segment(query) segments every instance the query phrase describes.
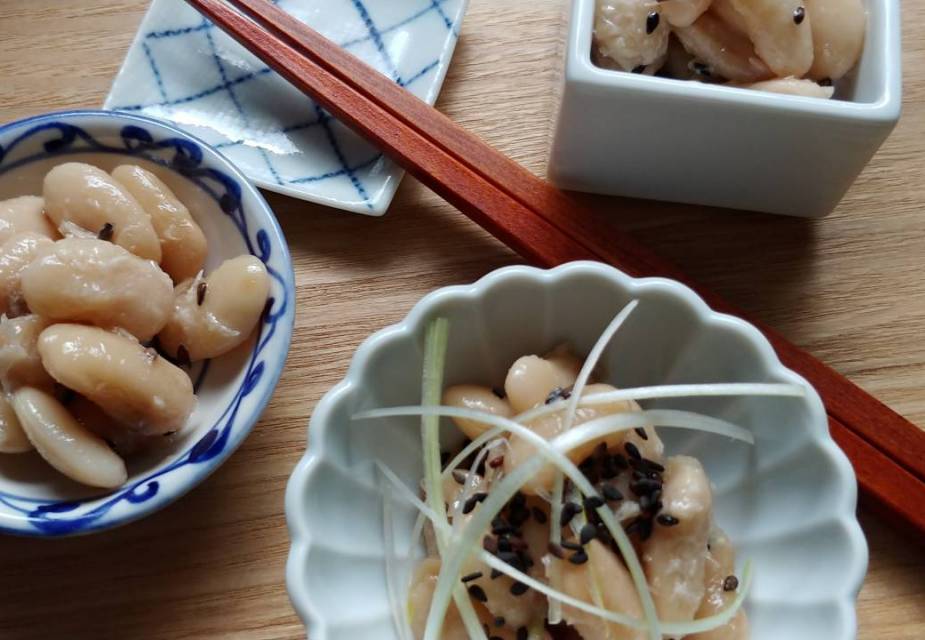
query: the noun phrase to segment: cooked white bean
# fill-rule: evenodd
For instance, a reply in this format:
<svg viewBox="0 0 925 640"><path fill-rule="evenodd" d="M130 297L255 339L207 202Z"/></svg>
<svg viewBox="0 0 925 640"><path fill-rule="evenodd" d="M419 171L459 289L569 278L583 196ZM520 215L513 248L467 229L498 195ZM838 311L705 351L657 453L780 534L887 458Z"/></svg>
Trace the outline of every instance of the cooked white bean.
<svg viewBox="0 0 925 640"><path fill-rule="evenodd" d="M706 554L712 523L712 492L709 480L700 462L692 457L678 456L669 458L665 466L662 500L664 506L658 518L674 518L676 522L671 527L657 521L650 538L642 543L641 560L649 583L659 619L671 622L686 622L693 619L705 594L704 578Z"/></svg>
<svg viewBox="0 0 925 640"><path fill-rule="evenodd" d="M740 15L746 28L745 32L754 44L755 50L764 62L778 75L782 77L793 76L800 77L806 74L812 65L814 57L811 21L803 6L804 0L730 0L732 5Z"/></svg>
<svg viewBox="0 0 925 640"><path fill-rule="evenodd" d="M74 480L90 486L106 488L117 488L126 482L127 474L124 462L106 443L79 424L61 403L49 393L26 387L15 392L12 398L12 405L27 436L43 458L57 470Z"/></svg>
<svg viewBox="0 0 925 640"><path fill-rule="evenodd" d="M106 328L122 328L143 341L151 339L166 323L173 308L173 287L169 277L153 261L142 259L116 244L96 239L67 238L58 241L47 255L31 263L22 273L22 292L29 307L33 312L58 322L82 322Z"/></svg>
<svg viewBox="0 0 925 640"><path fill-rule="evenodd" d="M259 321L269 293L269 277L263 264L257 257L246 255L225 261L204 280L198 278L186 281L176 287L172 315L159 335L160 346L171 356L176 357L182 345L190 361L212 358L226 353L246 340Z"/></svg>
<svg viewBox="0 0 925 640"><path fill-rule="evenodd" d="M128 457L148 447L158 440L165 440L159 436L147 436L133 430L106 413L98 406L83 396L78 396L67 404L68 411L87 429L107 442L120 456Z"/></svg>
<svg viewBox="0 0 925 640"><path fill-rule="evenodd" d="M592 604L599 600L598 605L610 611L642 619L642 607L637 591L626 567L616 555L597 540L593 540L585 547L589 560L579 566L562 560L550 561L548 573L558 572L558 585L563 592L575 598ZM564 605L562 609L564 620L578 632L583 640L644 640L648 637L647 632L604 621L595 615Z"/></svg>
<svg viewBox="0 0 925 640"><path fill-rule="evenodd" d="M152 435L168 433L182 429L194 407L195 400L191 381L185 372L129 336L109 332L99 328L72 324L55 324L43 331L39 339L38 348L45 368L59 383L85 396L109 414L136 431Z"/></svg>
<svg viewBox="0 0 925 640"><path fill-rule="evenodd" d="M123 165L113 170L112 175L142 206L149 215L154 228L160 240L162 255L160 265L176 283L195 277L203 267L207 251L207 241L201 229L193 219L186 207L164 183L153 173L135 165Z"/></svg>
<svg viewBox="0 0 925 640"><path fill-rule="evenodd" d="M89 164L71 162L56 166L45 176L43 192L47 214L59 228L68 221L90 232L110 234L113 242L141 257L159 262L161 258L160 243L149 216L135 198L121 185L105 172Z"/></svg>
<svg viewBox="0 0 925 640"><path fill-rule="evenodd" d="M545 402L550 393L557 388L566 389L573 385L581 368L581 362L574 357L561 352L555 352L544 358L534 355L524 356L515 361L509 370L504 383L507 399L514 411L520 413Z"/></svg>
<svg viewBox="0 0 925 640"><path fill-rule="evenodd" d="M657 70L665 56L670 31L667 22L660 19L658 5L654 5L650 0L606 0L598 4L594 24L595 45L600 55L614 62L625 71L652 67L651 72Z"/></svg>
<svg viewBox="0 0 925 640"><path fill-rule="evenodd" d="M866 12L861 0L805 0L806 11L811 23L814 51L813 64L809 71L809 77L818 80L826 79L837 80L844 76L858 61L864 46L867 20Z"/></svg>
<svg viewBox="0 0 925 640"><path fill-rule="evenodd" d="M685 27L690 25L711 6L712 0L664 0L656 5L661 13L662 17L667 20L670 25L677 27Z"/></svg>
<svg viewBox="0 0 925 640"><path fill-rule="evenodd" d="M830 86L825 87L818 84L812 80L792 78L781 78L744 85L746 88L788 95L819 98L826 99L831 98L834 93L834 88Z"/></svg>
<svg viewBox="0 0 925 640"><path fill-rule="evenodd" d="M4 242L14 235L27 232L34 232L52 239L57 239L60 235L44 212L44 200L37 196L22 196L0 202L0 243Z"/></svg>
<svg viewBox="0 0 925 640"><path fill-rule="evenodd" d="M20 453L30 451L34 448L22 428L8 397L5 393L0 393L0 453Z"/></svg>
<svg viewBox="0 0 925 640"><path fill-rule="evenodd" d="M758 57L751 42L742 34L707 11L690 26L676 29L675 33L687 51L691 53L697 60L705 65L711 75L739 82L752 82L767 78L772 75L770 70Z"/></svg>
<svg viewBox="0 0 925 640"><path fill-rule="evenodd" d="M513 410L507 401L499 397L491 390L486 387L477 385L457 385L448 388L443 394L443 405L463 408L508 418L512 417ZM489 428L489 426L472 420L453 418L453 421L468 438L473 439Z"/></svg>
<svg viewBox="0 0 925 640"><path fill-rule="evenodd" d="M732 4L732 0L713 0L710 8L710 12L735 30L742 34L746 34L747 26L743 17Z"/></svg>
<svg viewBox="0 0 925 640"><path fill-rule="evenodd" d="M35 260L42 257L52 250L54 242L45 236L31 232L26 232L12 237L0 246L0 313L12 317L28 313L28 308L23 298L21 283L21 275L24 269Z"/></svg>
<svg viewBox="0 0 925 640"><path fill-rule="evenodd" d="M51 390L54 381L43 366L37 347L38 338L42 331L50 325L49 321L35 314L31 314L14 318L0 317L0 379L5 390L9 393L22 386L27 386Z"/></svg>
<svg viewBox="0 0 925 640"><path fill-rule="evenodd" d="M727 608L737 596L736 590L726 591L724 585L727 578L735 574L735 551L730 541L722 531L715 528L710 537L710 546L706 556L705 571L705 581L706 593L696 615L696 619L702 619L719 613ZM744 610L740 609L736 615L729 623L711 631L690 636L690 640L748 640L749 634L747 616Z"/></svg>

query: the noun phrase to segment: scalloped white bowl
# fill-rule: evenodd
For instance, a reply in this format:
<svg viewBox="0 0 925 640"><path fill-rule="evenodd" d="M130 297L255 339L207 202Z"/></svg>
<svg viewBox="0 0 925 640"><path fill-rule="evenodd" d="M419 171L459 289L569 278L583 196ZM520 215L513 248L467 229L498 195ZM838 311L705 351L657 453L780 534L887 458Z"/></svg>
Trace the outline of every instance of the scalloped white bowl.
<svg viewBox="0 0 925 640"><path fill-rule="evenodd" d="M402 322L377 333L359 346L345 378L321 400L309 424L309 448L288 482L286 510L292 541L286 576L290 597L313 640L390 640L396 638L386 589L381 497L372 461L380 460L414 488L422 475L418 420L410 419L352 422L354 412L374 407L419 403L424 330L430 319L441 315L451 320L446 382L502 382L509 363L522 354L542 352L566 340L580 353L587 353L608 322L632 298L641 302L603 356L607 381L621 387L671 383L718 382L789 382L806 386L804 398L714 398L663 402L657 406L694 410L736 422L756 435L755 447L712 436L677 430L662 431L668 452L693 454L702 460L716 488L716 518L738 547L740 560L752 559L756 576L747 604L754 640L850 640L856 638L855 600L867 567L867 546L855 516L856 481L848 461L829 436L825 411L817 393L800 377L784 367L760 332L742 320L713 312L697 295L679 283L662 279L633 279L605 265L581 262L546 271L519 266L498 270L472 285L443 288L425 297ZM397 540L408 540L415 513L399 505L395 513ZM400 571L410 571L411 562L403 562Z"/></svg>

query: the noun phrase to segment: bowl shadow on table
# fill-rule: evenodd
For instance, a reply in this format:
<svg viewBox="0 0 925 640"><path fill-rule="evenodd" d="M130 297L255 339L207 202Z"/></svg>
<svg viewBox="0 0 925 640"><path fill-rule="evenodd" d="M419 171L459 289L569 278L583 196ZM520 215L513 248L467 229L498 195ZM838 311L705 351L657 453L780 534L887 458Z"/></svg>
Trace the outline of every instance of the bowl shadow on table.
<svg viewBox="0 0 925 640"><path fill-rule="evenodd" d="M113 530L85 536L49 540L33 538L4 537L0 542L0 559L4 596L0 601L0 636L7 640L33 640L41 638L155 638L170 637L178 619L213 621L220 615L205 609L227 607L222 598L232 598L229 577L239 581L239 573L230 574L229 565L242 563L242 559L233 557L235 546L225 539L227 531L238 528L227 526L241 495L231 487L240 466L230 461L192 493L150 517ZM283 572L280 565L279 582L282 586ZM285 526L280 516L275 526Z"/></svg>

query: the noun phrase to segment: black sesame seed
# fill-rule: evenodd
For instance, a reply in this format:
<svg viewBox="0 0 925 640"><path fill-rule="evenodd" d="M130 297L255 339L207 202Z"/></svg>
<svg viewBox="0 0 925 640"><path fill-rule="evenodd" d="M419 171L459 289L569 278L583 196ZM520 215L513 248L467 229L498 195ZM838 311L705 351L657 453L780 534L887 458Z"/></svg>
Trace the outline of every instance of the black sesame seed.
<svg viewBox="0 0 925 640"><path fill-rule="evenodd" d="M190 355L186 347L182 344L177 347L176 361L178 365L183 366L189 366L191 363Z"/></svg>
<svg viewBox="0 0 925 640"><path fill-rule="evenodd" d="M659 463L648 459L645 459L644 461L647 467L654 472L661 473L665 471L665 467Z"/></svg>
<svg viewBox="0 0 925 640"><path fill-rule="evenodd" d="M548 552L555 557L561 559L565 558L565 553L563 547L554 543L550 542L547 548Z"/></svg>
<svg viewBox="0 0 925 640"><path fill-rule="evenodd" d="M645 71L646 67L646 65L638 65L631 70L632 73L637 74L641 74Z"/></svg>
<svg viewBox="0 0 925 640"><path fill-rule="evenodd" d="M545 524L548 520L546 513L541 509L537 507L533 507L531 511L533 516L537 523L541 524Z"/></svg>
<svg viewBox="0 0 925 640"><path fill-rule="evenodd" d="M512 595L519 596L523 595L529 588L528 586L520 582L514 582L510 588L510 592Z"/></svg>
<svg viewBox="0 0 925 640"><path fill-rule="evenodd" d="M563 506L560 518L560 526L565 527L571 522L572 518L582 510L581 506L573 502L566 502Z"/></svg>
<svg viewBox="0 0 925 640"><path fill-rule="evenodd" d="M634 431L638 437L639 436L642 440L648 441L648 435L643 427L638 427L634 429Z"/></svg>
<svg viewBox="0 0 925 640"><path fill-rule="evenodd" d="M647 35L651 35L658 27L660 22L660 14L656 11L652 11L647 15L646 22L646 31Z"/></svg>
<svg viewBox="0 0 925 640"><path fill-rule="evenodd" d="M474 494L464 502L462 513L464 514L468 514L473 511L476 506L487 498L488 494L483 492L479 492Z"/></svg>
<svg viewBox="0 0 925 640"><path fill-rule="evenodd" d="M528 640L529 634L527 627L522 626L517 629L516 636L516 640Z"/></svg>
<svg viewBox="0 0 925 640"><path fill-rule="evenodd" d="M488 599L486 594L480 586L476 585L470 585L467 590L470 596L480 602L485 603Z"/></svg>
<svg viewBox="0 0 925 640"><path fill-rule="evenodd" d="M501 627L505 626L506 622L505 618L502 616L496 616L493 622L496 627Z"/></svg>
<svg viewBox="0 0 925 640"><path fill-rule="evenodd" d="M499 387L493 387L492 389L492 393L500 399L504 399L506 396L506 394L503 388Z"/></svg>
<svg viewBox="0 0 925 640"><path fill-rule="evenodd" d="M107 221L103 226L98 233L97 238L104 241L109 241L113 238L114 229L113 225Z"/></svg>
<svg viewBox="0 0 925 640"><path fill-rule="evenodd" d="M550 404L559 400L563 400L567 399L571 397L571 390L560 387L556 387L549 393L545 401L545 404Z"/></svg>
<svg viewBox="0 0 925 640"><path fill-rule="evenodd" d="M634 443L630 442L626 442L624 446L625 449L630 458L637 461L642 460L642 456L638 448Z"/></svg>
<svg viewBox="0 0 925 640"><path fill-rule="evenodd" d="M739 586L739 581L737 577L733 575L729 575L731 576L726 577L723 583L723 589L725 592L729 592L737 590Z"/></svg>
<svg viewBox="0 0 925 640"><path fill-rule="evenodd" d="M804 7L798 6L793 13L793 19L794 23L798 25L802 23L805 19L806 13Z"/></svg>
<svg viewBox="0 0 925 640"><path fill-rule="evenodd" d="M473 572L462 577L461 580L464 583L473 581L483 577L483 572Z"/></svg>
<svg viewBox="0 0 925 640"><path fill-rule="evenodd" d="M586 523L580 530L579 538L582 545L588 544L589 542L597 537L598 531L596 526L590 523Z"/></svg>
<svg viewBox="0 0 925 640"><path fill-rule="evenodd" d="M592 495L584 498L583 503L585 511L589 513L592 512L601 507L605 504L604 500L598 496Z"/></svg>
<svg viewBox="0 0 925 640"><path fill-rule="evenodd" d="M571 541L561 541L562 548L573 551L578 551L582 550L582 545L578 543Z"/></svg>
<svg viewBox="0 0 925 640"><path fill-rule="evenodd" d="M207 291L207 284L204 280L198 284L197 289L197 305L200 306L203 304Z"/></svg>
<svg viewBox="0 0 925 640"><path fill-rule="evenodd" d="M610 483L605 483L602 487L602 492L605 498L609 501L618 501L623 499L624 497L622 493L614 484Z"/></svg>
<svg viewBox="0 0 925 640"><path fill-rule="evenodd" d="M569 562L576 565L580 565L586 563L588 560L588 555L583 549L572 554L568 559Z"/></svg>
<svg viewBox="0 0 925 640"><path fill-rule="evenodd" d="M467 474L464 470L456 469L452 473L452 477L457 483L461 485L465 484L467 478Z"/></svg>
<svg viewBox="0 0 925 640"><path fill-rule="evenodd" d="M675 517L668 514L662 514L657 517L657 522L661 525L667 527L672 527L678 525L680 521Z"/></svg>

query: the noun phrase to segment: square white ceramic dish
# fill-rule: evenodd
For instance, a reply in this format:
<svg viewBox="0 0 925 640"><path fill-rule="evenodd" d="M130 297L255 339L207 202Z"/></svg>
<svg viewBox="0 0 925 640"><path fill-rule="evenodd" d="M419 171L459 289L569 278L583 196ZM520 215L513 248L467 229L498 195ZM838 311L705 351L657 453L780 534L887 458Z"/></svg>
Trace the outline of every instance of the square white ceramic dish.
<svg viewBox="0 0 925 640"><path fill-rule="evenodd" d="M375 148L346 128L181 0L154 0L141 26L105 102L105 108L166 119L220 150L260 187L295 197L358 213L381 216L387 210L404 172ZM468 0L277 0L281 7L431 104L435 102L451 60Z"/></svg>
<svg viewBox="0 0 925 640"><path fill-rule="evenodd" d="M592 33L596 0L573 0L565 60L564 85L549 166L550 179L563 188L599 193L820 218L832 210L899 120L901 101L900 13L898 0L866 0L869 16L865 47L860 63L834 100L798 97L613 71L598 67L591 61Z"/></svg>
<svg viewBox="0 0 925 640"><path fill-rule="evenodd" d="M867 566L867 547L855 516L857 484L850 463L829 435L825 410L818 395L803 379L783 366L762 333L744 321L712 311L693 292L677 282L658 278L634 279L600 263L575 262L547 271L519 266L497 270L472 285L441 288L420 301L404 320L373 335L357 349L345 378L322 398L311 417L308 450L289 480L285 508L292 538L286 582L295 608L306 623L311 640L397 640L386 590L382 482L372 463L388 465L415 492L422 476L420 421L409 417L357 422L350 417L365 409L420 403L424 332L430 319L444 316L450 323L445 384L472 382L500 385L513 359L569 341L577 353L586 355L607 324L633 298L640 302L600 359L608 381L619 387L714 382L791 382L806 387L804 397L722 397L644 402L643 407L684 409L726 419L751 431L757 439L754 448L720 437L680 430L660 430L669 455L690 454L700 458L715 486L715 518L738 547L740 560L751 559L756 576L747 602L752 640L855 640L856 632L854 602ZM397 501L394 516L399 560L405 556L416 514L413 508ZM396 562L400 579L406 577L411 563ZM459 433L447 422L445 435ZM407 556L419 556L421 550L414 546Z"/></svg>

